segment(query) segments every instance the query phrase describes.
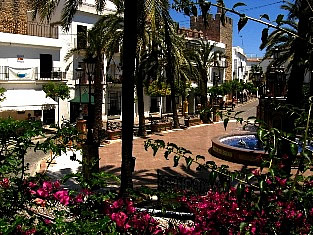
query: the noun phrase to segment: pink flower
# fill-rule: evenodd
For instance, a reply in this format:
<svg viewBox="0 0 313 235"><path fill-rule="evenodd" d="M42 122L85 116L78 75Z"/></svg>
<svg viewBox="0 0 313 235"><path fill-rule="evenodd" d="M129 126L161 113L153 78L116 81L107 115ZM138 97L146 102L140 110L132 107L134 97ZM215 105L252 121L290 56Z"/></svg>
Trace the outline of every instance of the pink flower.
<svg viewBox="0 0 313 235"><path fill-rule="evenodd" d="M44 223L48 225L52 223L53 222L49 219L44 219Z"/></svg>
<svg viewBox="0 0 313 235"><path fill-rule="evenodd" d="M49 192L52 191L52 187L53 189L52 184L52 183L48 181L44 181L46 182L43 182L43 188L44 190Z"/></svg>
<svg viewBox="0 0 313 235"><path fill-rule="evenodd" d="M60 191L59 191L55 193L54 192L54 197L58 200L59 200L61 204L66 205L68 205L70 200L70 198L68 194L68 191L66 190L62 190Z"/></svg>
<svg viewBox="0 0 313 235"><path fill-rule="evenodd" d="M183 235L191 235L195 233L193 233L194 231L194 227L189 227L185 225L181 224L180 223L178 230L179 228L179 233Z"/></svg>
<svg viewBox="0 0 313 235"><path fill-rule="evenodd" d="M31 229L24 232L26 233L23 234L28 235L35 234L36 233L36 229L34 228Z"/></svg>
<svg viewBox="0 0 313 235"><path fill-rule="evenodd" d="M121 208L124 204L123 199L119 199L113 203L111 207L115 209Z"/></svg>
<svg viewBox="0 0 313 235"><path fill-rule="evenodd" d="M31 188L33 188L37 186L37 184L33 182L29 182L28 186Z"/></svg>
<svg viewBox="0 0 313 235"><path fill-rule="evenodd" d="M132 201L128 200L130 201L127 201L127 205L126 209L129 214L133 214L136 210L134 206Z"/></svg>
<svg viewBox="0 0 313 235"><path fill-rule="evenodd" d="M252 174L256 176L259 176L260 174L260 173L259 169L255 169L251 171Z"/></svg>
<svg viewBox="0 0 313 235"><path fill-rule="evenodd" d="M56 189L58 189L61 185L60 181L58 180L53 183L53 184Z"/></svg>
<svg viewBox="0 0 313 235"><path fill-rule="evenodd" d="M88 189L82 189L81 192L85 195L89 195L93 193Z"/></svg>
<svg viewBox="0 0 313 235"><path fill-rule="evenodd" d="M74 201L77 203L82 203L83 201L83 195L84 194L80 193L75 197Z"/></svg>
<svg viewBox="0 0 313 235"><path fill-rule="evenodd" d="M286 154L283 154L282 157L285 161L286 160L290 157Z"/></svg>
<svg viewBox="0 0 313 235"><path fill-rule="evenodd" d="M45 198L49 196L49 193L45 190L43 188L39 188L37 191L38 196Z"/></svg>
<svg viewBox="0 0 313 235"><path fill-rule="evenodd" d="M33 195L37 194L38 193L34 190L29 190L29 193Z"/></svg>
<svg viewBox="0 0 313 235"><path fill-rule="evenodd" d="M285 186L287 181L287 177L286 179L282 179L279 177L275 177L278 182L281 186Z"/></svg>
<svg viewBox="0 0 313 235"><path fill-rule="evenodd" d="M271 184L273 183L271 181L268 177L265 181L266 183L270 185Z"/></svg>
<svg viewBox="0 0 313 235"><path fill-rule="evenodd" d="M124 225L128 217L127 216L124 212L120 212L116 213L112 213L111 218L115 223L116 221L117 226L120 227L124 227Z"/></svg>
<svg viewBox="0 0 313 235"><path fill-rule="evenodd" d="M4 178L3 178L1 183L0 181L0 186L4 188L8 188L10 185L10 180L8 178Z"/></svg>

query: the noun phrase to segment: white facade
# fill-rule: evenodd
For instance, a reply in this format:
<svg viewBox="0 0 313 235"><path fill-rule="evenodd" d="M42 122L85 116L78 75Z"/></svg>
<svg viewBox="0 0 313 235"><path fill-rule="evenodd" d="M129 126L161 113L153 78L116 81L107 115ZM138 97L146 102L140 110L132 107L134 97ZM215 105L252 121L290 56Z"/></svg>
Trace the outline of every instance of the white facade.
<svg viewBox="0 0 313 235"><path fill-rule="evenodd" d="M59 6L51 21L51 25L42 23L38 21L31 21L31 14L27 13L28 19L26 35L0 32L0 87L4 87L8 92L12 90L20 90L20 97L16 97L16 100L6 100L10 106L2 107L0 103L1 112L0 117L6 117L10 116L19 119L26 119L30 113L31 118L42 120L46 124L56 123L60 120L65 119L70 119L72 107L69 101L77 97L79 80L75 70L83 59L78 56L73 56L67 61L64 60L65 55L72 49L77 47L77 31L78 27L85 27L88 31L100 17L96 11L93 2L83 1L83 3L75 15L68 32L63 31L60 26L50 26L57 22L58 23L62 6ZM24 110L12 107L18 104L18 100L23 98L24 91L42 91L42 85L50 81L62 83L66 83L70 88L70 99L64 101L60 100L59 105L54 103L48 109L41 107L36 108L33 104L29 104ZM113 3L107 2L103 14L113 13L115 9ZM105 116L105 101L103 107ZM83 91L89 90L83 87Z"/></svg>
<svg viewBox="0 0 313 235"><path fill-rule="evenodd" d="M237 79L240 81L247 82L248 80L247 60L247 58L242 48L238 46L232 48L232 71L232 80Z"/></svg>

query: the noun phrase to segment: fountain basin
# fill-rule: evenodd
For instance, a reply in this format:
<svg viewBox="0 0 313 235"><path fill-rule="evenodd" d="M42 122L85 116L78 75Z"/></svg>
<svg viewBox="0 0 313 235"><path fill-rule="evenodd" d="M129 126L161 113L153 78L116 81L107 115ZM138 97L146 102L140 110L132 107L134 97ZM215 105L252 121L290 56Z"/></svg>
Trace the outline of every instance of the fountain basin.
<svg viewBox="0 0 313 235"><path fill-rule="evenodd" d="M268 156L267 154L258 144L255 140L255 132L250 134L235 134L224 136L217 137L212 139L212 147L209 151L215 156L228 161L248 165L259 166L261 162L262 157ZM235 142L234 146L230 146L230 142ZM237 140L237 145L235 144Z"/></svg>

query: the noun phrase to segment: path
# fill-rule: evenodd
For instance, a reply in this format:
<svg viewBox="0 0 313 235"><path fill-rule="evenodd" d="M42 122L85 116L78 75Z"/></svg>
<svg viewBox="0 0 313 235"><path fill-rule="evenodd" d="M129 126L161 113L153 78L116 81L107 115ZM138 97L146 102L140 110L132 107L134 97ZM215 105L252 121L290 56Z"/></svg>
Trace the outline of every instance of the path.
<svg viewBox="0 0 313 235"><path fill-rule="evenodd" d="M243 165L229 162L216 158L209 153L208 151L211 146L211 139L217 136L226 134L243 132L241 124L234 122L229 122L226 132L224 129L223 122L218 123L195 126L184 130L181 129L169 131L151 135L146 138L135 138L133 142L133 154L136 158L136 162L134 176L134 185L139 186L143 185L148 186L156 186L157 182L157 169L161 170L162 173L189 176L197 176L200 174L195 171L195 167L192 167L191 170L187 170L185 166L185 162L181 162L178 167L173 168L173 159L165 160L161 150L154 158L151 148L149 151L145 151L144 146L144 141L149 138L154 139L161 139L166 142L171 142L190 150L193 154L193 156L202 155L206 157L206 161L215 161L217 165L229 165L231 170L240 170ZM121 140L115 140L99 149L100 155L100 165L101 169L119 176L120 175L121 157ZM65 173L75 172L77 166L64 155L56 159L56 163L49 170L51 174L60 176ZM236 107L235 111L243 110L247 112L242 114L243 118L247 116L255 116L255 106L258 102L255 101Z"/></svg>

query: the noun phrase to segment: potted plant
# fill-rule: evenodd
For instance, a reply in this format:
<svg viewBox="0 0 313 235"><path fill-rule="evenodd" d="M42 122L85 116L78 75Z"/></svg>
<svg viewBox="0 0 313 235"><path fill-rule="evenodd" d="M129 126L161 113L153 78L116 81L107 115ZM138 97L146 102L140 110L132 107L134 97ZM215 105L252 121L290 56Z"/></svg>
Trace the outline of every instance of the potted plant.
<svg viewBox="0 0 313 235"><path fill-rule="evenodd" d="M203 123L212 123L212 111L213 111L212 107L208 107L203 109L200 111L200 119L201 119Z"/></svg>

